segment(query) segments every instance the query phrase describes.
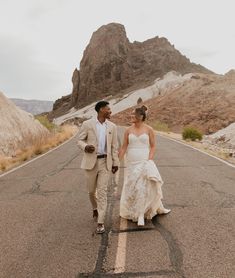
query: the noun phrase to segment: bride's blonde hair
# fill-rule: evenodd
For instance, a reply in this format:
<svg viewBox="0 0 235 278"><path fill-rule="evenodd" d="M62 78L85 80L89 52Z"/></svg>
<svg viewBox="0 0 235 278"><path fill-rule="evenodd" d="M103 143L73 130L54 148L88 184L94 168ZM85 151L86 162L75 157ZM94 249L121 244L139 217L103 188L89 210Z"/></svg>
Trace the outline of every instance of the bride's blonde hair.
<svg viewBox="0 0 235 278"><path fill-rule="evenodd" d="M147 116L147 112L148 110L147 106L143 105L141 107L137 107L135 110L135 112L136 116L142 120L142 121L146 121L145 120Z"/></svg>

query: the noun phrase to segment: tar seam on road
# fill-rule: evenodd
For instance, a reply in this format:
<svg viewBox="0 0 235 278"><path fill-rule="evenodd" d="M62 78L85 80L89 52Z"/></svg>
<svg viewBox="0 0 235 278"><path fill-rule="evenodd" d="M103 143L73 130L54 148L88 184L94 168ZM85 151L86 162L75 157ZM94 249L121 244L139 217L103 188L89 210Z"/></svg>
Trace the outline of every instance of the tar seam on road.
<svg viewBox="0 0 235 278"><path fill-rule="evenodd" d="M77 278L82 277L100 277L104 274L103 269L103 264L106 257L108 245L109 238L109 234L112 226L112 214L114 206L113 197L114 194L115 182L113 178L111 180L111 184L108 189L108 203L107 207L105 223L106 223L106 230L104 234L102 234L101 242L100 247L98 253L98 257L97 259L95 268L93 273L87 273L89 274L81 273L76 276Z"/></svg>
<svg viewBox="0 0 235 278"><path fill-rule="evenodd" d="M174 238L171 232L166 229L159 221L159 217L160 218L165 216L157 216L153 218L153 221L152 221L158 231L159 231L161 235L165 240L168 245L169 251L169 255L172 267L173 267L174 271L174 273L179 275L181 278L185 278L182 268L183 266L183 254L177 242Z"/></svg>
<svg viewBox="0 0 235 278"><path fill-rule="evenodd" d="M201 181L200 184L203 187L207 187L209 188L219 195L222 202L218 207L221 208L233 208L235 204L235 199L234 195L227 193L223 191L221 191L215 188L215 185L206 181Z"/></svg>
<svg viewBox="0 0 235 278"><path fill-rule="evenodd" d="M61 171L75 159L79 154L76 154L71 157L58 168L42 176L37 180L36 180L32 186L31 190L28 191L23 193L24 194L38 194L51 193L50 191L44 192L40 190L41 183L47 178L53 176L57 174Z"/></svg>
<svg viewBox="0 0 235 278"><path fill-rule="evenodd" d="M113 277L125 278L132 277L147 277L155 275L171 277L176 275L180 278L185 278L182 268L183 266L183 255L181 250L178 244L171 233L158 221L159 216L155 217L152 221L154 228L149 228L131 229L124 231L112 231L112 219L114 204L115 203L113 199L115 187L115 182L113 178L111 185L108 191L108 205L106 213L106 232L102 236L102 237L95 268L93 272L89 273L79 273L75 278L83 278L88 277L92 278ZM134 232L149 231L155 230L159 232L168 245L170 261L173 268L173 270L169 270L165 269L157 271L145 272L132 272L112 273L108 273L103 269L103 265L105 261L107 255L107 251L109 242L109 236L111 233Z"/></svg>

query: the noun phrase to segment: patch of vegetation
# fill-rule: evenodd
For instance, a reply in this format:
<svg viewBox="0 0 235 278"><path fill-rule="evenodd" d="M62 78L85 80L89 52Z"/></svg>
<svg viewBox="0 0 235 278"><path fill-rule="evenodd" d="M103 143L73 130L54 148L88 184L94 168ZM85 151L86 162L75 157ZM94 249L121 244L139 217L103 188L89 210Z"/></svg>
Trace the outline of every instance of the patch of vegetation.
<svg viewBox="0 0 235 278"><path fill-rule="evenodd" d="M48 136L48 134L43 138L38 138L36 141L35 138L30 138L26 141L32 141L32 144L29 146L19 150L17 150L15 155L11 157L8 157L0 156L0 172L1 172L5 171L26 161L38 155L42 154L51 149L59 145L70 138L72 136L77 132L77 127L73 125L74 126L68 125L64 125L64 126L57 128L51 130L54 132L50 132ZM44 122L47 123L47 121Z"/></svg>
<svg viewBox="0 0 235 278"><path fill-rule="evenodd" d="M198 140L201 141L202 139L202 133L200 131L193 127L188 127L184 128L184 129L182 133L182 138L185 140L189 140L194 141Z"/></svg>
<svg viewBox="0 0 235 278"><path fill-rule="evenodd" d="M57 129L57 125L56 125L48 120L47 116L43 115L37 115L39 116L35 116L35 120L36 119L45 127L51 132L56 130Z"/></svg>

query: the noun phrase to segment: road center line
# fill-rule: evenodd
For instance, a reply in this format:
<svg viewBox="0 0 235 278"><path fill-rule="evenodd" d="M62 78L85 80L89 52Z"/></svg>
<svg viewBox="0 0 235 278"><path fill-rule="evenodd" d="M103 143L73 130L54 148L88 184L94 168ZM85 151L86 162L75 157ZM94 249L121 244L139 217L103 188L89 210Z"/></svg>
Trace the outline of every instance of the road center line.
<svg viewBox="0 0 235 278"><path fill-rule="evenodd" d="M120 233L118 236L118 241L116 257L115 264L115 268L114 273L121 273L125 272L126 256L126 249L127 237L127 233ZM120 230L124 230L127 229L127 220L122 218L121 217L120 226Z"/></svg>

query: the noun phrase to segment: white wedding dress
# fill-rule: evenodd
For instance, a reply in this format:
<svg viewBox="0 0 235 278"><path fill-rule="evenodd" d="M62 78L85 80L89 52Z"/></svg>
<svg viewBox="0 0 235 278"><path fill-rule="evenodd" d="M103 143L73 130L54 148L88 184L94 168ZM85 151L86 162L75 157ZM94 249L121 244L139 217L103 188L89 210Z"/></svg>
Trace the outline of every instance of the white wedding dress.
<svg viewBox="0 0 235 278"><path fill-rule="evenodd" d="M144 225L144 219L150 219L157 214L164 214L170 212L170 210L164 208L161 200L162 198L162 191L161 189L163 182L159 172L155 164L152 160L148 160L149 152L149 138L148 134L144 133L138 136L132 133L129 133L128 138L129 142L126 155L126 166L124 173L124 184L123 186L120 204L120 216L138 223L138 225Z"/></svg>

